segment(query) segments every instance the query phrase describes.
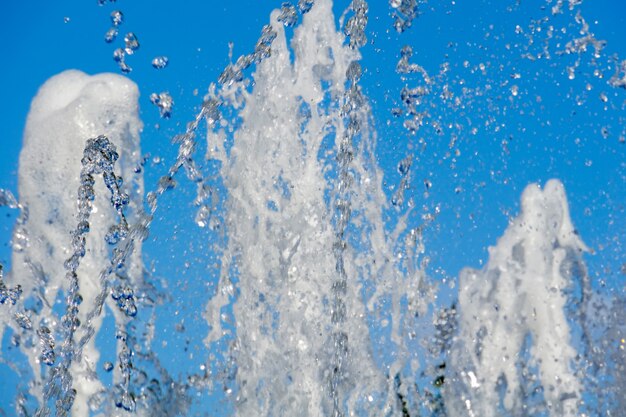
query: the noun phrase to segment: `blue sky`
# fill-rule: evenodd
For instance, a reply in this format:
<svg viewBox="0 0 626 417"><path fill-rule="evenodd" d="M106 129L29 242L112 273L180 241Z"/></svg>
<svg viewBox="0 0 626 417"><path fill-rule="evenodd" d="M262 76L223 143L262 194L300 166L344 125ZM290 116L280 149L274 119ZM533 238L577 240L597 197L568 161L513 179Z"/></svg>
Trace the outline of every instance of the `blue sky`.
<svg viewBox="0 0 626 417"><path fill-rule="evenodd" d="M608 41L599 58L594 59L590 51L579 54L561 54L567 41L577 38L580 26L565 6L563 15L551 16L545 0L516 1L512 0L433 1L422 4L412 27L400 35L394 31L387 1L370 1L369 44L363 48L363 89L371 100L379 145L379 158L386 175L386 187L390 196L401 180L395 165L408 154L414 155L411 189L417 209L411 223L420 224L422 213L441 212L425 232L426 254L431 257L431 274L436 281L453 282L462 266L479 267L517 209L521 191L530 181L543 183L554 176L564 182L570 201L571 215L585 242L596 251L586 258L597 288L604 282L615 293L623 292L626 275L619 270L626 261L626 145L619 141L626 133L626 90L610 87L606 82L613 74L613 55L626 60L626 5L620 0L587 0L579 9L597 38ZM142 146L146 153L171 160L175 148L168 141L191 120L209 83L215 81L228 61L228 42L234 42L234 57L251 51L272 9L280 6L280 1L244 0L235 2L191 0L182 2L123 0L98 6L96 0L69 0L61 2L39 1L12 1L3 6L4 20L0 33L6 45L0 77L4 82L0 111L3 128L0 139L0 188L17 189L16 171L22 133L30 101L43 81L71 67L90 73L119 71L111 56L128 30L136 34L142 47L126 61L134 69L128 76L139 84L141 115L145 125ZM404 77L394 71L403 45L413 46L412 62L420 64L436 82L421 108L431 114L424 126L413 135L401 126L406 117L392 115L392 109L404 108L399 96L403 86L425 85L419 73ZM192 193L184 188L167 202L155 224L155 235L164 237L193 225ZM183 249L177 241L166 239L167 246L147 256L155 262L156 273L166 275L183 267L173 259ZM11 257L8 242L15 213L0 208L0 263L6 265ZM176 102L171 120L161 120L148 95L168 90ZM112 44L104 43L104 34L111 25L109 14L118 8L125 15L118 39ZM166 164L151 164L146 171L146 189L151 190L165 170ZM151 67L151 59L160 54L169 57L169 67L158 71ZM184 221L172 215L181 203L190 216ZM574 79L569 79L567 69L580 60ZM447 90L461 102L441 98ZM545 37L550 25L556 30L552 40ZM545 44L552 58L539 57ZM426 197L425 183L432 184ZM603 78L593 75L599 69Z"/></svg>
<svg viewBox="0 0 626 417"><path fill-rule="evenodd" d="M623 111L624 91L606 86L611 70L606 70L604 80L582 74L594 69L585 65L591 58L591 53L582 54L580 70L575 80L567 80L566 68L575 58L555 54L563 45L551 44L552 59L533 61L521 57L529 41L514 31L518 24L526 34L532 21L548 18L547 25L568 28L565 40L575 37L572 15L550 16L543 1L529 1L519 5L514 1L496 2L480 1L458 3L443 0L420 5L421 14L403 35L393 31L389 5L384 1L370 3L369 44L363 49L365 73L363 87L372 102L379 137L381 164L386 168L389 188L400 182L393 168L407 153L415 153L413 190L419 198L423 192L425 179L433 184L428 198L417 204L442 207L441 220L433 232L431 249L451 276L463 265L475 265L506 225L506 215L513 215L521 191L527 183L557 177L564 181L573 206L572 214L587 241L603 242L602 234L611 233L608 217L620 217L613 212L625 199L618 193L624 183L624 168L620 166L626 146L616 146L624 132ZM7 44L6 63L0 67L5 99L0 102L3 125L0 175L3 187L16 190L16 171L22 131L31 99L45 79L65 69L76 68L89 73L108 71L119 72L111 54L128 30L136 34L142 47L126 61L134 68L129 77L138 83L141 93L141 116L145 123L143 148L167 158L170 138L190 120L208 84L216 79L228 61L228 41L234 42L234 57L251 50L272 9L280 4L270 1L211 2L187 1L182 7L165 1L141 2L120 1L98 6L95 1L38 2L34 5L14 1L5 6L7 22L0 30ZM404 118L391 116L392 108L401 108L400 91L403 86L417 86L421 76L403 78L394 71L401 46L413 46L413 62L420 64L433 78L446 62L450 88L458 94L461 86L484 91L464 103L464 110L446 108L435 96L427 98L432 116L444 126L442 135L436 135L428 124L413 136L401 127ZM601 60L603 64L614 54L626 57L626 7L616 0L586 2L580 10L598 39L608 41ZM169 91L176 101L172 120L159 120L156 108L148 102L150 93ZM112 45L103 41L112 10L121 10L125 16L118 38ZM455 163L445 156L452 132L457 132L460 155ZM150 65L153 56L168 55L170 66L157 72ZM467 240L456 248L453 262L444 243ZM536 53L546 30L533 34L536 41L528 51ZM521 91L516 101L505 96L516 83ZM463 125L461 132L445 128L446 122ZM598 96L602 93L609 98L607 111ZM587 95L584 105L576 105L576 96ZM601 128L607 127L609 136L603 141ZM474 70L480 64L486 65L486 71ZM477 127L477 134L467 134L471 127ZM514 84L513 73L522 77ZM6 262L8 250L0 258ZM584 91L589 82L593 90ZM468 256L458 256L459 249ZM5 234L10 226L2 225ZM425 151L412 152L422 146Z"/></svg>

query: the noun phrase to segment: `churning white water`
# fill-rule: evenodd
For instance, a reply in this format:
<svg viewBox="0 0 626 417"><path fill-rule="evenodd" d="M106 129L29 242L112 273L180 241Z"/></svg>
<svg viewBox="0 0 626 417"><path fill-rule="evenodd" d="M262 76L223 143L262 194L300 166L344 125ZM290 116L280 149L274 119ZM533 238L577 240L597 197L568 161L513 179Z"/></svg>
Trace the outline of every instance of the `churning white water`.
<svg viewBox="0 0 626 417"><path fill-rule="evenodd" d="M144 193L144 158L141 152L137 85L119 74L89 75L71 69L47 80L31 103L19 165L19 200L0 189L0 204L21 210L14 230L11 269L0 276L0 341L7 334L28 365L14 367L27 384L13 404L18 415L58 416L201 415L204 406L192 397L206 395L223 404L222 415L253 416L556 416L619 415L625 394L624 378L596 368L611 364L623 370L624 334L613 323L621 318L620 301L593 300L604 315L591 327L588 316L592 297L584 253L589 251L571 220L564 185L555 179L543 184L529 184L521 196L521 208L492 248L482 270L464 269L459 276L457 302L441 306L437 289L429 275L422 235L432 218L417 228L409 219L418 212L406 183L419 159L409 154L397 167L403 180L391 198L386 191L384 174L377 157L377 133L368 99L362 87L361 47L365 44L368 4L363 0L354 0L337 25L331 0L300 1L297 7L286 3L272 13L252 53L232 62L209 88L195 119L174 139L178 155L151 192ZM161 325L155 320L160 304L156 281L142 261L142 243L150 233L163 194L177 192L178 181L190 181L196 189L194 223L209 234L206 257L214 259L218 274L192 278L211 282L211 291L195 294L205 308L194 313L205 321L207 332L190 335L204 344L201 372L181 376L162 365L153 340ZM419 130L425 116L418 108L435 83L421 66L409 63L412 51L404 48L397 72L421 74L426 86L403 91L408 131ZM416 16L417 2L392 0L396 30L404 31ZM172 98L164 93L151 97L163 116L170 116ZM590 329L608 329L601 340L619 342L592 350ZM133 36L115 58L126 73L124 57L136 50ZM159 70L168 65L167 57L156 57L152 65ZM601 399L593 396L609 381L612 385Z"/></svg>

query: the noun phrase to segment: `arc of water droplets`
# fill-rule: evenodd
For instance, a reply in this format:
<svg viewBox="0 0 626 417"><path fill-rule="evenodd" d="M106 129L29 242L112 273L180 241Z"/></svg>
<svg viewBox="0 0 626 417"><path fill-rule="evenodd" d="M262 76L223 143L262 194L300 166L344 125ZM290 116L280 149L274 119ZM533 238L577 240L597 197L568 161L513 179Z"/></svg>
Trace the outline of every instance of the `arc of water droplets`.
<svg viewBox="0 0 626 417"><path fill-rule="evenodd" d="M120 191L121 179L114 174L113 168L118 156L114 145L104 135L87 141L81 162L80 185L78 191L78 220L77 225L72 234L73 254L65 261L66 277L70 283L66 299L66 311L61 321L64 332L64 338L60 353L61 361L51 369L45 390L43 406L37 411L37 416L49 416L48 401L56 396L56 416L66 416L70 411L77 392L72 387L72 376L69 369L73 361L81 357L81 349L84 344L80 344L76 347L74 341L74 335L81 324L77 316L82 299L80 294L78 277L76 272L86 252L86 235L89 231L89 218L93 208L92 203L95 197L93 186L95 182L94 175L102 174L105 185L111 193L111 202L119 217L119 223L111 228L106 238L109 243L116 243L128 234L128 225L123 211L128 202L128 196ZM43 354L53 355L54 340L46 329L41 329L38 333L41 339L45 341ZM102 282L114 268L110 267L101 273ZM102 290L106 292L106 281Z"/></svg>

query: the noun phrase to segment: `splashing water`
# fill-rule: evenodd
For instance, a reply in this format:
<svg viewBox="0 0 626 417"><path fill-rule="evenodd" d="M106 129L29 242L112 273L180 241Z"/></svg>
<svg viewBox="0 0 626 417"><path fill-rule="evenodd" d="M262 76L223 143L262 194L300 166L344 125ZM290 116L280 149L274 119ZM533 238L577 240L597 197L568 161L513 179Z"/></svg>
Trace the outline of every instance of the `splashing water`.
<svg viewBox="0 0 626 417"><path fill-rule="evenodd" d="M388 3L389 27L398 39L396 63L391 66L400 81L391 111L410 143L405 154L395 155L395 172L388 173L382 161L388 142L378 139L384 129L365 86L374 71L364 65L367 47L380 41L367 27L378 5L352 0L337 23L331 0L283 2L272 13L252 51L230 62L209 87L195 118L171 139L177 151L164 174L162 159L140 153L139 87L125 76L109 74L91 76L71 69L47 80L31 104L19 164L19 198L0 188L0 208L19 211L13 233L10 272L0 266L0 342L20 379L14 404L17 415L56 416L200 415L215 407L217 415L260 416L544 416L617 415L626 397L624 299L597 291L586 261L590 252L574 225L562 181L529 184L522 193L519 214L513 216L482 269L463 268L457 281L433 263L426 242L447 214L458 210L435 200L447 164L454 171L453 194L483 193L484 181L456 182L467 144L461 139L484 128L499 134L508 128L500 120L530 92L516 68L497 87L489 80L483 89L466 87L475 77L492 72L491 63L460 61L467 78L450 79L450 64L426 65L420 51L406 43L426 5L419 1L393 0ZM547 18L514 31L529 42L515 45L526 59L550 59L554 40L562 57L574 56L562 69L565 79L575 82L589 68L607 73L606 85L622 95L624 62L614 57L607 70L599 62L607 45L595 37L576 2L549 2L551 17L569 13L578 32L566 41L559 37L567 32L549 28L538 51L534 39L546 33ZM186 272L162 279L147 247L181 239L190 245L177 252ZM145 37L128 31L113 55L122 74L132 71L126 60L131 54L139 68ZM195 232L184 237L185 220L179 219L171 241L159 233L170 203L179 218L190 194ZM475 122L464 112L496 87L509 102ZM148 95L164 123L183 112L170 91ZM129 15L113 9L105 41L113 44ZM143 59L147 67L167 68L171 55ZM144 194L144 173L161 175L152 191ZM496 144L506 156L517 144L511 137ZM616 95L601 92L601 106L617 105ZM539 96L520 107L533 115ZM601 127L602 141L612 140L608 127ZM495 185L503 172L490 170ZM451 136L443 145L429 138ZM184 321L187 307L196 320Z"/></svg>
<svg viewBox="0 0 626 417"><path fill-rule="evenodd" d="M571 329L565 315L566 291L578 280L587 279L581 255L587 249L575 232L571 222L562 184L554 180L547 183L543 191L535 185L528 186L522 197L522 212L510 225L496 247L491 249L489 262L483 271L466 270L461 273L458 310L459 314L459 334L452 349L450 359L451 369L460 375L451 378L450 394L461 401L449 406L453 413L463 415L462 408L477 416L501 416L501 405L507 411L521 409L523 401L521 378L531 379L531 368L537 368L537 381L544 387L543 396L552 416L578 416L576 400L580 398L581 382L575 371L576 353L571 344ZM524 347L530 351L525 363L520 363ZM530 346L525 346L525 338L531 339Z"/></svg>

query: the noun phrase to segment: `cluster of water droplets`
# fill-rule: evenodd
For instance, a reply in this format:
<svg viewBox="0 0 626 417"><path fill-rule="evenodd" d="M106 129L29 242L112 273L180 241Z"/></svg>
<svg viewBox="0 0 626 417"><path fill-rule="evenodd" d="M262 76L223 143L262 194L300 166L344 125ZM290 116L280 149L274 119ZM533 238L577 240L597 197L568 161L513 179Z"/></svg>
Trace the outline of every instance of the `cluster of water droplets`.
<svg viewBox="0 0 626 417"><path fill-rule="evenodd" d="M140 45L136 36L133 32L127 32L124 37L124 47L115 49L113 55L114 60L118 63L120 70L124 73L128 73L132 71L132 69L126 62L126 55L133 55ZM124 14L119 10L115 10L110 13L111 26L107 31L104 38L106 43L113 43L118 36L120 27L124 22Z"/></svg>
<svg viewBox="0 0 626 417"><path fill-rule="evenodd" d="M163 92L159 93L151 93L150 98L151 103L155 105L159 110L160 116L167 119L171 117L172 109L174 105L174 101L169 92Z"/></svg>
<svg viewBox="0 0 626 417"><path fill-rule="evenodd" d="M9 304L13 305L17 302L20 297L22 292L21 287L19 284L12 288L8 288L5 284L3 280L3 268L0 264L0 304Z"/></svg>
<svg viewBox="0 0 626 417"><path fill-rule="evenodd" d="M615 72L611 78L610 77L609 83L614 87L618 87L626 89L626 60L622 60L621 62L615 64Z"/></svg>
<svg viewBox="0 0 626 417"><path fill-rule="evenodd" d="M121 72L127 74L131 72L132 68L127 62L128 56L134 55L136 51L141 47L137 35L133 32L126 32L123 38L123 47L116 48L113 52L113 59L118 65ZM122 11L115 9L110 14L111 26L106 32L104 36L105 42L111 44L115 42L119 35L121 26L124 22L124 15ZM160 55L153 58L151 62L153 68L158 70L166 68L169 63L169 57ZM104 5L107 1L99 1L99 5Z"/></svg>
<svg viewBox="0 0 626 417"><path fill-rule="evenodd" d="M351 48L359 48L365 45L367 41L367 37L365 32L368 19L368 10L369 6L365 0L353 0L350 5L350 9L353 14L347 20L344 27L344 32L349 40L349 44Z"/></svg>
<svg viewBox="0 0 626 417"><path fill-rule="evenodd" d="M162 69L166 67L169 63L169 58L166 56L158 56L152 59L152 66L156 69Z"/></svg>
<svg viewBox="0 0 626 417"><path fill-rule="evenodd" d="M90 230L89 219L93 209L95 176L101 175L105 184L111 195L111 204L118 215L119 223L111 227L104 240L113 245L128 234L128 226L123 212L129 197L120 191L121 179L116 176L113 169L118 157L115 147L104 135L87 141L81 162L80 185L78 191L78 211L76 228L71 232L73 252L65 263L66 279L69 283L66 299L66 310L61 320L63 332L59 355L61 360L55 364L54 339L49 329L40 328L38 332L42 345L42 360L51 367L44 395L44 404L38 411L39 416L49 415L48 402L53 399L57 416L66 416L72 408L77 393L73 386L73 378L70 369L72 363L81 357L81 349L88 340L89 336L84 336L77 345L75 339L76 331L81 325L78 315L82 300L77 272L81 260L86 254L86 236ZM106 277L109 271L105 271L102 276ZM105 297L105 291L102 291L101 298Z"/></svg>
<svg viewBox="0 0 626 417"><path fill-rule="evenodd" d="M112 25L110 29L106 32L105 37L105 42L111 43L117 38L119 31L119 26L124 22L123 12L116 10L111 13L111 21Z"/></svg>
<svg viewBox="0 0 626 417"><path fill-rule="evenodd" d="M418 15L419 0L389 0L389 4L394 10L392 14L394 21L394 27L397 32L403 32L412 26L413 21Z"/></svg>
<svg viewBox="0 0 626 417"><path fill-rule="evenodd" d="M402 109L395 109L394 111L397 116L404 115L406 118L403 124L406 129L410 132L416 132L423 125L424 121L428 116L427 106L424 106L424 98L431 93L431 86L433 82L424 68L418 64L410 62L413 52L412 48L407 45L402 48L400 53L401 57L397 64L396 69L397 73L402 75L403 80L407 80L407 77L411 74L421 74L421 81L420 85L412 86L405 85L400 92L400 99L406 108Z"/></svg>

